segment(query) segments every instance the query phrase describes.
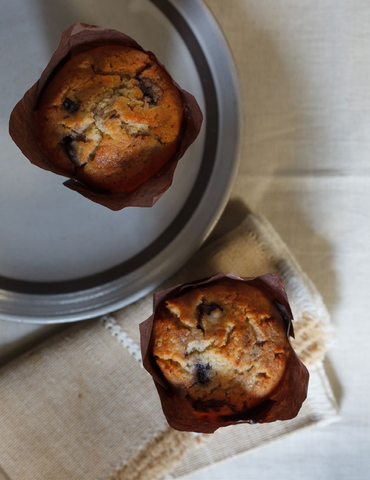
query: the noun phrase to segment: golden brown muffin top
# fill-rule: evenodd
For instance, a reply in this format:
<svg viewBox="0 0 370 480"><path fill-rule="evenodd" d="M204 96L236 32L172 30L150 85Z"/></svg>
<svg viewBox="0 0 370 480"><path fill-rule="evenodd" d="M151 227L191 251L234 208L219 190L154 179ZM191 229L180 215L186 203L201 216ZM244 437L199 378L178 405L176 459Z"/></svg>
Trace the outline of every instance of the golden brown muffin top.
<svg viewBox="0 0 370 480"><path fill-rule="evenodd" d="M60 68L43 92L37 114L37 129L41 144L50 154L50 163L58 168L59 173L79 180L92 188L111 191L122 191L131 190L151 176L163 166L176 151L183 115L183 106L179 92L171 78L151 54L125 46L103 46L76 55Z"/></svg>
<svg viewBox="0 0 370 480"><path fill-rule="evenodd" d="M244 411L259 404L278 384L284 372L289 346L284 322L273 302L263 293L256 288L239 281L225 279L206 286L195 288L172 300L168 300L159 309L154 322L153 335L153 354L160 369L173 389L189 400L197 411L206 414L213 411L228 414Z"/></svg>

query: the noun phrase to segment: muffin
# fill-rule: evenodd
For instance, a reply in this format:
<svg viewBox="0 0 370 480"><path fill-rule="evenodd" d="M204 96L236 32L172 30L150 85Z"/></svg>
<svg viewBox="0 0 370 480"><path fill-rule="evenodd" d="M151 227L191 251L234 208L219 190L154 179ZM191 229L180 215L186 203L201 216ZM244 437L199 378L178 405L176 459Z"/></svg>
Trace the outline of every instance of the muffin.
<svg viewBox="0 0 370 480"><path fill-rule="evenodd" d="M284 321L272 301L261 291L250 285L230 279L224 279L210 285L193 289L174 299L167 300L158 310L153 329L153 355L162 373L171 386L188 400L196 411L204 413L215 412L226 415L244 411L255 406L273 390L281 380L289 353L289 346Z"/></svg>
<svg viewBox="0 0 370 480"><path fill-rule="evenodd" d="M27 158L37 166L68 178L64 185L91 200L115 211L128 206L151 207L172 184L173 176L179 160L199 134L203 118L202 113L194 97L177 85L152 52L146 51L132 38L115 30L78 23L62 33L60 42L49 63L34 86L30 88L14 108L10 118L9 129L10 135Z"/></svg>
<svg viewBox="0 0 370 480"><path fill-rule="evenodd" d="M130 47L112 45L100 47L78 54L64 64L47 86L41 97L36 117L37 132L41 145L49 155L50 161L65 175L71 177L96 190L120 192L134 189L154 174L172 157L178 146L183 114L182 101L178 90L167 73L150 54Z"/></svg>
<svg viewBox="0 0 370 480"><path fill-rule="evenodd" d="M142 344L144 364L155 380L166 416L172 428L209 433L222 426L243 421L251 423L293 418L298 412L307 392L308 373L295 354L288 339L291 320L291 312L280 280L275 275L267 275L253 279L242 279L233 275L226 276L221 274L208 280L176 287L159 296L155 304L154 314L141 329L145 338Z"/></svg>

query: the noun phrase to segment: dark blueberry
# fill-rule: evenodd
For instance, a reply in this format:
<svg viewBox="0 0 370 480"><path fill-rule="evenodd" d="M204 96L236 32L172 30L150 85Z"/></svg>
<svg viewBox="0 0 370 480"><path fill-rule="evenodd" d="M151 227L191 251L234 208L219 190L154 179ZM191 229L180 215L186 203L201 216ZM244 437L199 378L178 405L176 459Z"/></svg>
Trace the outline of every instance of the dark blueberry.
<svg viewBox="0 0 370 480"><path fill-rule="evenodd" d="M69 113L71 114L76 112L79 108L81 106L77 103L66 97L62 104L63 108Z"/></svg>
<svg viewBox="0 0 370 480"><path fill-rule="evenodd" d="M211 372L212 368L210 364L209 363L205 364L197 363L195 365L195 370L196 382L199 383L204 384L202 385L209 383L211 379Z"/></svg>
<svg viewBox="0 0 370 480"><path fill-rule="evenodd" d="M161 91L160 87L155 84L151 79L144 77L145 78L140 77L136 77L137 82L138 80L140 90L142 91L144 96L144 100L150 105L156 105L160 97L160 93Z"/></svg>
<svg viewBox="0 0 370 480"><path fill-rule="evenodd" d="M113 114L108 118L113 119L118 118L118 115L114 113L115 114Z"/></svg>
<svg viewBox="0 0 370 480"><path fill-rule="evenodd" d="M77 153L73 143L75 140L73 136L71 135L65 135L67 136L63 137L61 143L64 150L68 156L71 162L76 165L79 165L79 161Z"/></svg>

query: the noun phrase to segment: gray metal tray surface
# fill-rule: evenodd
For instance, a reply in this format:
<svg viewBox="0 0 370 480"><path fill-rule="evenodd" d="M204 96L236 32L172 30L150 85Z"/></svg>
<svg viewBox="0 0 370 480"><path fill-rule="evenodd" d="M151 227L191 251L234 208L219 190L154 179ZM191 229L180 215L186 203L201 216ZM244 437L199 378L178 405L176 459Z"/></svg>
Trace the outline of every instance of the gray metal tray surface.
<svg viewBox="0 0 370 480"><path fill-rule="evenodd" d="M145 295L178 270L201 245L217 222L228 199L237 172L241 125L240 105L236 71L226 42L216 22L201 0L112 0L109 4L95 0L38 1L34 0L14 0L8 5L0 36L1 43L9 45L1 57L7 69L1 69L2 102L0 108L0 130L2 174L0 180L0 320L44 324L69 322L95 317L121 308ZM13 143L6 130L11 110L24 93L38 78L56 46L61 32L77 21L114 28L132 36L147 50L153 51L178 83L196 97L204 114L204 122L199 137L180 161L171 187L152 208L127 208L119 212L113 212L82 197L62 186L63 178L32 166Z"/></svg>

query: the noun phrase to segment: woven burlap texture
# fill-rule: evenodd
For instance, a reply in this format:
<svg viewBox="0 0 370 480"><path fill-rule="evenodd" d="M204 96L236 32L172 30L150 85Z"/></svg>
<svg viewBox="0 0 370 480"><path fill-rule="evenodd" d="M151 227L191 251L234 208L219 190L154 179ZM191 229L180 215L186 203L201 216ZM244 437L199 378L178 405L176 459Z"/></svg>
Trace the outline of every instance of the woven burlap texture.
<svg viewBox="0 0 370 480"><path fill-rule="evenodd" d="M234 273L240 276L254 276L269 272L279 274L285 283L295 319L295 338L293 345L300 357L310 369L311 377L309 396L297 418L290 421L266 425L240 425L223 429L210 436L176 432L167 425L151 378L141 366L139 359L139 337L138 324L151 314L152 300L151 295L105 318L81 323L74 326L4 367L0 373L1 408L0 413L0 476L12 480L79 480L84 479L121 480L159 480L171 472L173 477L180 477L194 470L255 447L306 426L335 419L336 407L321 363L332 337L329 316L318 292L303 272L283 242L264 218L250 214L238 228L199 251L187 265L163 286L171 285L207 276L219 272Z"/></svg>

